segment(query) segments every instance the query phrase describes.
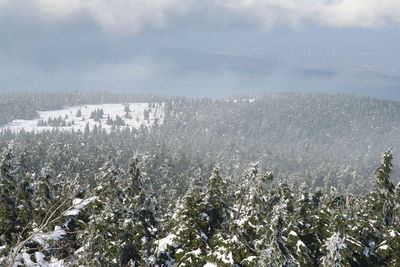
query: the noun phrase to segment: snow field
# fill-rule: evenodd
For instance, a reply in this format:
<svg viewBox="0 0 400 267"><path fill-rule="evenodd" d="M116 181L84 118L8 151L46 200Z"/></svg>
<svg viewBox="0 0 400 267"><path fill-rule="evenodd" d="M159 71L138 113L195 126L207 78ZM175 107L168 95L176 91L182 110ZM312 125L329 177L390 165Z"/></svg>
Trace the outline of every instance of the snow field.
<svg viewBox="0 0 400 267"><path fill-rule="evenodd" d="M16 133L22 130L26 132L37 132L49 131L56 129L63 131L84 131L87 124L91 131L95 127L100 127L109 133L118 128L122 129L126 128L137 129L143 126L150 127L157 123L162 124L164 116L164 103L128 103L126 104L113 104L87 105L68 107L59 110L43 111L39 111L39 118L32 120L15 120L8 124L4 125L0 125L0 130L8 129ZM102 110L103 114L102 118L91 118L92 112ZM121 118L124 125L114 123L110 123L109 118L115 123L117 116ZM55 126L48 122L54 120L63 121ZM77 117L79 109L81 114ZM127 113L127 106L129 110Z"/></svg>

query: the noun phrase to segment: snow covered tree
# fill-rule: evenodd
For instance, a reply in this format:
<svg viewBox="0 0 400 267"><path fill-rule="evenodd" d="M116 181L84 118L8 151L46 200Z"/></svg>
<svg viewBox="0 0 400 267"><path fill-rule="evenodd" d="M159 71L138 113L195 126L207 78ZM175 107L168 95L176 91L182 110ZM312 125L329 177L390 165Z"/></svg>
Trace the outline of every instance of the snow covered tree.
<svg viewBox="0 0 400 267"><path fill-rule="evenodd" d="M133 223L132 235L131 239L135 241L136 248L139 252L140 256L132 259L133 262L137 262L139 264L148 263L153 241L154 237L155 239L157 220L157 201L155 196L146 192L145 191L142 185L141 176L141 172L139 168L139 161L136 157L131 160L127 178L125 183L124 198L123 202L127 209L133 213L131 219Z"/></svg>
<svg viewBox="0 0 400 267"><path fill-rule="evenodd" d="M0 234L0 240L3 246L12 243L17 238L16 234L20 227L17 223L18 206L17 205L17 181L14 175L13 156L12 146L10 145L6 148L5 148L0 158Z"/></svg>
<svg viewBox="0 0 400 267"><path fill-rule="evenodd" d="M48 209L52 204L54 200L53 184L52 184L50 176L47 169L43 169L40 175L35 179L34 186L35 190L33 199L34 205L34 210L35 216L44 219L48 211Z"/></svg>
<svg viewBox="0 0 400 267"><path fill-rule="evenodd" d="M377 169L375 173L379 191L383 202L383 216L385 224L388 226L392 225L394 220L394 190L395 188L393 184L390 179L390 175L392 171L392 165L393 155L391 149L382 154L381 165Z"/></svg>
<svg viewBox="0 0 400 267"><path fill-rule="evenodd" d="M374 214L368 213L375 223L371 227L374 231L376 235L371 238L373 247L369 249L374 257L375 256L375 262L377 262L381 265L396 266L400 261L399 253L400 249L400 245L399 236L400 238L398 223L396 225L396 217L399 216L398 211L399 202L397 189L391 181L390 176L392 172L392 166L393 155L391 150L388 150L382 154L380 166L376 169L375 174L376 182L378 186L378 190L369 194L367 200L368 207L373 208L372 212L376 213Z"/></svg>
<svg viewBox="0 0 400 267"><path fill-rule="evenodd" d="M323 246L323 247L327 253L321 258L321 262L323 266L329 266L338 267L347 266L351 266L350 260L352 256L350 252L348 247L348 243L343 236L339 233L335 233L330 237L328 238Z"/></svg>
<svg viewBox="0 0 400 267"><path fill-rule="evenodd" d="M286 238L286 243L291 252L301 266L313 266L317 265L319 255L320 239L318 231L318 222L320 218L317 214L320 203L320 198L322 193L319 191L311 195L303 187L300 191L300 195L296 200L296 205L294 205L294 210L289 222L284 231L283 234Z"/></svg>
<svg viewBox="0 0 400 267"><path fill-rule="evenodd" d="M130 111L131 112L129 103L126 103L124 109L124 113L125 111L124 117L128 119L130 119L133 117L130 115Z"/></svg>
<svg viewBox="0 0 400 267"><path fill-rule="evenodd" d="M295 253L303 252L307 249L305 245L301 240L297 240L295 247L296 252L290 247L290 243L287 242L288 238L284 233L288 233L288 236L293 235L296 237L289 229L290 224L290 215L294 210L293 196L288 185L286 184L280 184L272 193L277 198L278 202L274 206L270 218L269 226L266 231L266 234L260 243L263 245L261 252L260 260L261 264L268 266L296 266L300 264L295 257Z"/></svg>
<svg viewBox="0 0 400 267"><path fill-rule="evenodd" d="M75 253L79 261L83 264L87 264L91 266L100 266L104 264L108 266L117 266L120 262L120 251L118 231L118 216L121 216L121 212L122 202L119 198L118 186L116 179L117 172L108 163L100 169L101 173L96 178L97 186L94 190L95 195L98 199L93 206L88 212L90 212L86 228L78 234L78 241L80 249Z"/></svg>
<svg viewBox="0 0 400 267"><path fill-rule="evenodd" d="M258 263L261 250L263 246L261 241L266 232L267 217L273 206L276 204L274 199L268 199L269 194L267 190L267 183L273 180L273 176L271 173L261 174L257 163L254 163L245 173L238 191L235 194L235 201L232 208L231 215L231 222L229 226L229 234L219 242L223 245L214 253L221 259L225 259L224 263L230 262L246 266L251 266ZM221 233L222 236L216 236L221 239L224 235Z"/></svg>
<svg viewBox="0 0 400 267"><path fill-rule="evenodd" d="M101 168L101 175L97 176L97 185L94 191L97 198L91 215L89 215L89 220L87 228L79 237L82 247L81 249L77 251L77 255L81 261L89 262L91 266L103 266L104 264L108 266L142 266L147 264L155 231L156 218L154 217L155 201L152 197L147 195L142 189L140 178L140 171L138 167L138 161L135 157L131 162L127 177L122 180L119 176L124 176L116 171L110 163Z"/></svg>
<svg viewBox="0 0 400 267"><path fill-rule="evenodd" d="M206 234L210 237L214 234L216 230L223 228L223 225L227 218L227 203L226 196L227 198L226 186L225 182L221 176L221 170L217 167L212 171L212 175L208 180L205 195L205 204L207 212L209 219L209 228Z"/></svg>
<svg viewBox="0 0 400 267"><path fill-rule="evenodd" d="M204 201L205 195L201 188L201 182L200 177L194 177L186 194L179 200L176 213L172 216L171 229L168 235L157 242L158 246L156 250L157 263L163 265L169 265L174 263L174 266L203 266L206 262L206 254L210 249L208 243L209 238L206 234L209 230L209 217L206 212L206 206Z"/></svg>

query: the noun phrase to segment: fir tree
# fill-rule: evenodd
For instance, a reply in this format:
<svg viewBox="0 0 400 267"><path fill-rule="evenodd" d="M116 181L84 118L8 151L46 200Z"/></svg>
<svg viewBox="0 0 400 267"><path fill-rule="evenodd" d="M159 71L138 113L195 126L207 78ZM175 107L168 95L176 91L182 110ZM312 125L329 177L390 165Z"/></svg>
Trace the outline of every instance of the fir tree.
<svg viewBox="0 0 400 267"><path fill-rule="evenodd" d="M16 233L20 226L16 222L18 212L17 201L17 181L14 175L13 156L12 146L11 144L2 152L0 160L0 234L1 232L0 239L3 244L9 244L13 242L16 237Z"/></svg>
<svg viewBox="0 0 400 267"><path fill-rule="evenodd" d="M192 182L187 192L180 200L178 204L176 213L172 217L173 222L170 233L164 238L158 241L158 247L156 252L158 264L170 264L174 263L175 266L203 266L206 262L206 253L209 249L208 240L209 238L206 234L209 228L209 218L205 211L204 194L201 189L201 184L200 177L195 177Z"/></svg>

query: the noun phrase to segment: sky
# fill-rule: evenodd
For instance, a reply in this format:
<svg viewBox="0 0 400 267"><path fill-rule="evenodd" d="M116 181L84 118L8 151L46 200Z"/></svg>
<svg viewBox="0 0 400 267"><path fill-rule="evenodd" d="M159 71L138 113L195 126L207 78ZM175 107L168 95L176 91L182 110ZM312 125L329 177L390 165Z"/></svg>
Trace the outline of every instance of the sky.
<svg viewBox="0 0 400 267"><path fill-rule="evenodd" d="M0 91L60 91L71 90L76 91L109 90L138 93L155 93L203 97L223 97L238 94L248 94L281 91L312 91L363 95L400 100L400 1L396 0L112 0L0 0Z"/></svg>

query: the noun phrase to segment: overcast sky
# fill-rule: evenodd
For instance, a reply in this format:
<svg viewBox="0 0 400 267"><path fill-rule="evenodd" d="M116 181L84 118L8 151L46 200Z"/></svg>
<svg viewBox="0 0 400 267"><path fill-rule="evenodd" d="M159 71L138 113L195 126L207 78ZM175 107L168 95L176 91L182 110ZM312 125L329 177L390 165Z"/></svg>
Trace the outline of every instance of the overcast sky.
<svg viewBox="0 0 400 267"><path fill-rule="evenodd" d="M138 92L154 92L195 96L221 96L282 90L296 90L350 93L386 97L398 97L400 81L400 1L396 0L112 0L0 0L0 90L112 90Z"/></svg>

